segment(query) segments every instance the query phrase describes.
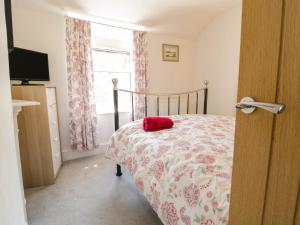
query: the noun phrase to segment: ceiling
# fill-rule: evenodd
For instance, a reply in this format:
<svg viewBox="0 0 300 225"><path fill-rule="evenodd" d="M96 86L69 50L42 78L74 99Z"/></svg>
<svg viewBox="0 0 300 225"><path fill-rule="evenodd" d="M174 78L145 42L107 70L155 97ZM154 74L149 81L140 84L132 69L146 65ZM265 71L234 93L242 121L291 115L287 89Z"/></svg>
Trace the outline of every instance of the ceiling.
<svg viewBox="0 0 300 225"><path fill-rule="evenodd" d="M145 30L161 32L179 37L190 38L196 38L205 25L209 23L216 16L224 11L239 5L241 5L242 0L12 0L13 7L22 8L27 8L32 10L49 11L60 13L72 12L114 21L119 22L139 25L145 27Z"/></svg>

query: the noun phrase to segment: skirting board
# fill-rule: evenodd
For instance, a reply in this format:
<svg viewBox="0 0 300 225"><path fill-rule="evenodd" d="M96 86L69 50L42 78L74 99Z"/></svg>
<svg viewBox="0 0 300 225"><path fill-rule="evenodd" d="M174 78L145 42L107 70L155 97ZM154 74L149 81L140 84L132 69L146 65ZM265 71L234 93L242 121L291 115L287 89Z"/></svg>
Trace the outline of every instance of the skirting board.
<svg viewBox="0 0 300 225"><path fill-rule="evenodd" d="M62 152L62 157L64 162L67 161L76 159L80 158L87 157L100 154L103 154L106 150L108 146L108 143L103 143L105 144L100 144L100 147L97 149L86 151L75 151L71 149L64 149Z"/></svg>

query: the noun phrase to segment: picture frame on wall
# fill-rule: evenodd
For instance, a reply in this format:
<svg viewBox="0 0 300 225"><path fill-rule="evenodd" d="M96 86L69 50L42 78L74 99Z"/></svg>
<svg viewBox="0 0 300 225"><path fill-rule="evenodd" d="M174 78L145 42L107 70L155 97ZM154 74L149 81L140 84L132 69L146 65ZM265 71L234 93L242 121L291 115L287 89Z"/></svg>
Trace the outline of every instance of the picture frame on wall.
<svg viewBox="0 0 300 225"><path fill-rule="evenodd" d="M162 55L163 61L175 62L179 62L179 47L178 45L164 44L162 46Z"/></svg>

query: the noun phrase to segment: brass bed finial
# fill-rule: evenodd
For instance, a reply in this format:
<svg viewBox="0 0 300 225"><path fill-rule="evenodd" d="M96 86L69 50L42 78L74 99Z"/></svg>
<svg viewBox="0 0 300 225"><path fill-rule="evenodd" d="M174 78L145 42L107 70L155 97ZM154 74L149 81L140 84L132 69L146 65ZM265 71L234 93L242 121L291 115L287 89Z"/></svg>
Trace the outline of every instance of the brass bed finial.
<svg viewBox="0 0 300 225"><path fill-rule="evenodd" d="M117 83L118 85L118 79L117 78L113 78L112 80L113 86L113 90L118 90Z"/></svg>
<svg viewBox="0 0 300 225"><path fill-rule="evenodd" d="M203 83L205 88L207 88L209 83L209 81L208 80L204 80L204 82Z"/></svg>

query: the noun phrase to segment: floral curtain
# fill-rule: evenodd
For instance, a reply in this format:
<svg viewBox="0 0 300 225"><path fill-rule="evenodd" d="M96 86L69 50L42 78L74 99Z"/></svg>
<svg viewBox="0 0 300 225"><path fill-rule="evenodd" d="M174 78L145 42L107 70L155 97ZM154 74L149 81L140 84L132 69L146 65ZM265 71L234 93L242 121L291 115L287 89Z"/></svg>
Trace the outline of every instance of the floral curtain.
<svg viewBox="0 0 300 225"><path fill-rule="evenodd" d="M133 31L133 53L134 71L135 91L141 92L145 92L147 89L147 62L148 64L147 57L147 43L145 39L145 34L147 33L140 31ZM145 115L145 101L144 97L140 95L136 95L134 103L135 119L140 119L144 117Z"/></svg>
<svg viewBox="0 0 300 225"><path fill-rule="evenodd" d="M89 22L67 17L66 20L66 39L67 61L68 85L68 91L70 114L70 122L69 126L70 132L70 140L72 149L81 151L90 150L97 148L96 137L97 116L93 85L94 83L94 77L92 68L91 37L91 27Z"/></svg>

